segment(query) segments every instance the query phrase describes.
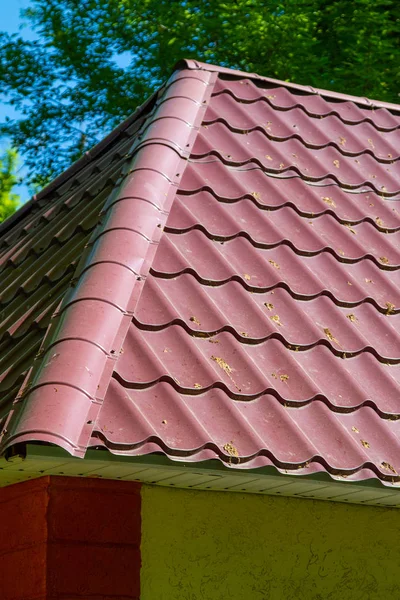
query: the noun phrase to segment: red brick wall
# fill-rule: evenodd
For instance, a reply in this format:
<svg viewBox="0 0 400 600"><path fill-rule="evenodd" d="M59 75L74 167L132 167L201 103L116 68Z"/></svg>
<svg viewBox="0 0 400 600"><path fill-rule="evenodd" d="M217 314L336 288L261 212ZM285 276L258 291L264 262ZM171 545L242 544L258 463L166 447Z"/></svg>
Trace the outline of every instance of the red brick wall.
<svg viewBox="0 0 400 600"><path fill-rule="evenodd" d="M46 598L47 540L47 524L46 513L48 501L47 490L49 483L49 478L42 478L34 481L15 485L0 490L0 597L4 600L26 600Z"/></svg>
<svg viewBox="0 0 400 600"><path fill-rule="evenodd" d="M51 477L45 477L0 489L0 600L84 600L134 600L140 597L140 540L141 536L140 515L140 487L137 483L90 479Z"/></svg>

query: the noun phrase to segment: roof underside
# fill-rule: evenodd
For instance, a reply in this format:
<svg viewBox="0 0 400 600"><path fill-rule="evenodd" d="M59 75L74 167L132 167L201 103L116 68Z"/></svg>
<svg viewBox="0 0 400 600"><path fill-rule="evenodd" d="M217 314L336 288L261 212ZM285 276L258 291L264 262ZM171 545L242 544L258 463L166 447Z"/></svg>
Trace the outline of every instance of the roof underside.
<svg viewBox="0 0 400 600"><path fill-rule="evenodd" d="M54 443L81 457L88 448L105 447L113 453L134 456L160 452L177 461L197 462L216 458L236 470L274 465L279 471L298 475L325 471L338 480L379 479L391 486L398 484L400 469L400 316L400 109L267 80L188 63L176 71L164 89L88 161L35 201L4 230L2 247L1 410L4 449L19 442L36 441Z"/></svg>

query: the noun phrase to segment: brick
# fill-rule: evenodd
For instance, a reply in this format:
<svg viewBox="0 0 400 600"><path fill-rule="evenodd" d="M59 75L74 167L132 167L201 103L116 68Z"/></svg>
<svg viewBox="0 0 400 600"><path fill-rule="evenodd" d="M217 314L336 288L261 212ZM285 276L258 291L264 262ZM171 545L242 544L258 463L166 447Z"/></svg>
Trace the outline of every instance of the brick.
<svg viewBox="0 0 400 600"><path fill-rule="evenodd" d="M35 543L45 543L47 536L47 523L46 514L48 502L48 490L47 486L42 486L28 487L22 490L17 494L10 494L10 498L5 499L9 488L2 488L0 492L6 492L1 494L3 500L0 504L1 524L0 549L0 555L5 551L10 551L22 547L29 546Z"/></svg>
<svg viewBox="0 0 400 600"><path fill-rule="evenodd" d="M141 507L140 488L136 483L92 480L74 479L67 488L61 478L56 478L50 489L49 517L49 539L54 540L79 541L84 542L110 544L140 544L140 513Z"/></svg>
<svg viewBox="0 0 400 600"><path fill-rule="evenodd" d="M50 482L51 478L48 476L44 476L33 480L22 482L17 483L9 486L0 488L0 505L6 502L11 502L15 501L18 497L22 496L33 495L41 491L48 489Z"/></svg>
<svg viewBox="0 0 400 600"><path fill-rule="evenodd" d="M48 593L53 595L58 593L81 596L90 595L139 597L140 591L140 549L134 546L104 546L72 544L64 542L50 544L48 556Z"/></svg>
<svg viewBox="0 0 400 600"><path fill-rule="evenodd" d="M1 600L26 600L45 596L47 587L46 578L47 548L46 544L34 545L28 548L7 553L1 556Z"/></svg>
<svg viewBox="0 0 400 600"><path fill-rule="evenodd" d="M109 480L51 477L44 477L33 481L21 483L0 490L0 555L1 563L0 600L82 600L138 600L140 595L140 550L141 526L140 485L133 482L119 482Z"/></svg>

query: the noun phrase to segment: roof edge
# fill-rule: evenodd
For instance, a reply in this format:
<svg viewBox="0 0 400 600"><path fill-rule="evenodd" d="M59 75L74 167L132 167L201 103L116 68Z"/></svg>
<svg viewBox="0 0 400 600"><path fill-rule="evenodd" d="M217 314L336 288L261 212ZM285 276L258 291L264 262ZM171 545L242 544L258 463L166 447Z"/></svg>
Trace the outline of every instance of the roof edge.
<svg viewBox="0 0 400 600"><path fill-rule="evenodd" d="M374 478L361 481L348 480L322 472L315 474L290 474L282 473L274 467L263 467L255 469L236 470L215 460L203 461L194 464L183 461L174 461L162 455L149 455L137 457L130 457L112 454L108 451L89 449L84 461L70 455L60 448L44 445L28 444L23 454L12 456L10 460L0 459L0 488L30 479L41 477L45 475L64 476L94 477L127 481L136 481L147 484L184 489L284 496L370 506L400 508L400 490L398 485L388 485Z"/></svg>
<svg viewBox="0 0 400 600"><path fill-rule="evenodd" d="M93 233L77 267L74 277L58 311L53 315L36 361L30 370L8 416L4 430L0 435L0 454L16 444L34 441L52 443L63 448L73 455L83 457L91 435L115 365L131 321L134 309L141 293L176 192L210 98L216 76L205 72L198 76L188 69L174 73L164 88L152 112L136 135L129 153L130 157L118 183L103 207L100 223ZM173 102L165 102L178 96L180 101L175 109ZM189 95L184 92L189 80L191 88Z"/></svg>
<svg viewBox="0 0 400 600"><path fill-rule="evenodd" d="M232 76L263 81L281 86L309 94L318 95L336 100L349 101L361 106L372 108L385 108L389 110L395 110L400 112L400 104L395 104L377 100L373 100L366 97L361 97L344 94L342 93L284 81L259 75L260 74L237 70L205 63L192 59L182 59L175 64L175 69L179 69L186 68L192 70L202 70L219 73Z"/></svg>

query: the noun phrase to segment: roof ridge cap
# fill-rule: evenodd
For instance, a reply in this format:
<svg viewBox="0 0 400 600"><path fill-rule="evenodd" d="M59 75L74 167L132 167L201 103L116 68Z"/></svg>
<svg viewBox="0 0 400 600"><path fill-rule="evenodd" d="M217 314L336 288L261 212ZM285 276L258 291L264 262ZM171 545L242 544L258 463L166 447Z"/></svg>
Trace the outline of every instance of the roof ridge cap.
<svg viewBox="0 0 400 600"><path fill-rule="evenodd" d="M120 178L118 185L107 200L101 213L103 219L93 233L59 309L53 316L42 344L37 363L31 367L9 415L1 437L0 452L4 451L14 445L35 440L40 431L40 440L60 446L73 455L83 457L115 365L131 321L134 310L150 268L165 223L213 88L216 75L204 72L200 78L179 71L173 74L158 101L156 109L137 136L129 153L132 157ZM172 98L180 98L178 103L165 102ZM149 184L149 170L152 178Z"/></svg>
<svg viewBox="0 0 400 600"><path fill-rule="evenodd" d="M370 99L366 97L360 97L324 89L320 88L315 88L311 86L303 85L263 76L256 73L251 73L201 62L193 59L182 59L175 64L175 69L186 68L192 70L199 70L220 73L250 79L254 79L280 85L290 89L296 90L333 99L352 102L358 105L370 108L385 108L389 110L394 110L400 112L400 104L391 103L383 101Z"/></svg>

